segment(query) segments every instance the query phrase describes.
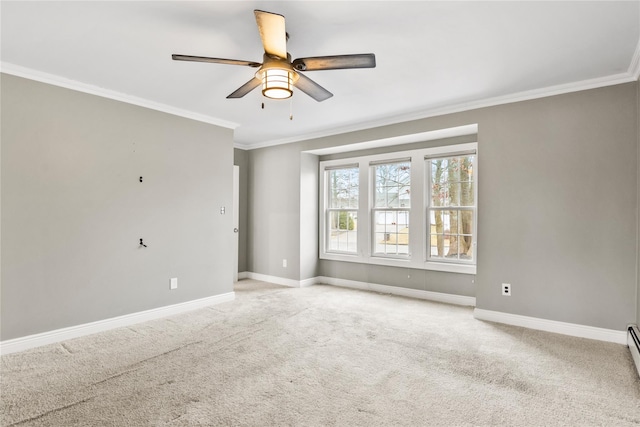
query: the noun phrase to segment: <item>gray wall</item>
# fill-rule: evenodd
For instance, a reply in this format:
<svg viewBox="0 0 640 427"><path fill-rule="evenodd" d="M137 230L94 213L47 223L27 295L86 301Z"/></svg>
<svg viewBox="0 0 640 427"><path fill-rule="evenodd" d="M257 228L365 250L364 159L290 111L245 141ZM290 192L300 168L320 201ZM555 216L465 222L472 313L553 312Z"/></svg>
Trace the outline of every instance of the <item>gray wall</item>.
<svg viewBox="0 0 640 427"><path fill-rule="evenodd" d="M476 277L326 261L318 262L318 273L328 276L465 295L476 295L478 308L592 326L621 330L636 318L637 269L636 234L638 223L636 218L638 149L638 83L625 84L435 117L291 144L250 151L249 222L248 271L300 280L295 269L283 271L280 259L300 252L299 228L301 211L300 186L301 153L309 150L423 132L474 123L478 123L479 165L478 269ZM501 297L500 284L504 282L512 283L513 296Z"/></svg>
<svg viewBox="0 0 640 427"><path fill-rule="evenodd" d="M302 280L317 277L318 275L319 237L318 233L319 207L319 179L318 175L319 161L318 156L306 153L301 153L300 180L300 274L299 278Z"/></svg>
<svg viewBox="0 0 640 427"><path fill-rule="evenodd" d="M288 144L249 151L249 168L248 191L249 202L247 248L247 271L296 280L300 280L300 182L301 151L297 145ZM283 267L283 259L287 259L287 267Z"/></svg>
<svg viewBox="0 0 640 427"><path fill-rule="evenodd" d="M243 272L247 271L247 225L248 203L248 176L249 171L248 162L248 152L244 150L235 148L234 151L234 165L239 166L239 221L238 268L238 272Z"/></svg>
<svg viewBox="0 0 640 427"><path fill-rule="evenodd" d="M477 301L480 308L580 324L620 330L635 317L635 293L630 284L635 281L636 233L635 209L637 194L637 109L635 84L631 83L493 108L480 124L481 144L479 196L479 255ZM499 287L500 282L512 283L513 297L501 297Z"/></svg>
<svg viewBox="0 0 640 427"><path fill-rule="evenodd" d="M2 188L1 229L2 258L1 263L1 339L6 340L233 291L231 266L232 216L218 213L222 205L232 210L233 131L111 100L2 74L1 184ZM170 277L178 277L179 289L169 291ZM147 248L138 247L139 238L144 238Z"/></svg>

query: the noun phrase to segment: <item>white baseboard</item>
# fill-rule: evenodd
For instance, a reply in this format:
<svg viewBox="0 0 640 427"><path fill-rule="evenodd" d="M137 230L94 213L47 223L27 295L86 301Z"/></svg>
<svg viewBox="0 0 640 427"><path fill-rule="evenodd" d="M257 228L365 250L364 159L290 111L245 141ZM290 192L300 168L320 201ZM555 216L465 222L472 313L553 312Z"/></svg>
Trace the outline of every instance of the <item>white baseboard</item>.
<svg viewBox="0 0 640 427"><path fill-rule="evenodd" d="M300 281L255 273L246 272L246 278L264 281L291 287L301 287L316 284L323 284L396 295L457 305L476 307L476 297L464 296L385 285L321 276ZM620 331L569 323L500 312L474 308L474 315L476 319L489 321L572 336L622 344L627 344L627 331Z"/></svg>
<svg viewBox="0 0 640 427"><path fill-rule="evenodd" d="M246 272L246 276L245 278L262 281L276 284L289 287L295 287L297 288L302 287L301 281L276 276L266 275L258 273L250 272ZM310 286L307 284L303 285L306 286ZM304 282L306 283L306 279Z"/></svg>
<svg viewBox="0 0 640 427"><path fill-rule="evenodd" d="M412 289L408 288L384 285L343 279L320 276L315 278L315 283L320 284L320 283L330 285L377 292L439 302L457 305L468 306L474 307L476 303L475 297L463 296L437 292Z"/></svg>
<svg viewBox="0 0 640 427"><path fill-rule="evenodd" d="M300 287L306 287L314 285L318 283L318 278L316 277L312 278L306 279L300 281L299 284Z"/></svg>
<svg viewBox="0 0 640 427"><path fill-rule="evenodd" d="M475 308L474 315L476 319L506 324L555 333L572 336L627 345L627 335L626 331L620 331L569 323L500 312Z"/></svg>
<svg viewBox="0 0 640 427"><path fill-rule="evenodd" d="M0 354L4 355L58 342L135 324L193 310L235 300L235 292L227 293L144 311L107 319L46 332L13 339L0 342Z"/></svg>
<svg viewBox="0 0 640 427"><path fill-rule="evenodd" d="M323 284L377 292L440 302L458 305L469 306L475 306L476 299L472 297L427 291L363 282L322 276L301 280L296 280L250 272L240 273L246 278L263 281L290 287L305 287L317 284Z"/></svg>
<svg viewBox="0 0 640 427"><path fill-rule="evenodd" d="M248 279L249 272L245 271L243 272L239 272L238 275L238 280Z"/></svg>

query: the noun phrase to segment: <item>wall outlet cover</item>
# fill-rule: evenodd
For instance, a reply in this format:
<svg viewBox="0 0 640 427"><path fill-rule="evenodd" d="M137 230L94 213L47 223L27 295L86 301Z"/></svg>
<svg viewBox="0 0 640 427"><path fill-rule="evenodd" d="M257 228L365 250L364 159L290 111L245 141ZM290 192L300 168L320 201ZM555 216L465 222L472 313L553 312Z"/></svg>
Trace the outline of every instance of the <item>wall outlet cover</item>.
<svg viewBox="0 0 640 427"><path fill-rule="evenodd" d="M178 279L176 278L171 278L170 281L170 290L177 289L178 285Z"/></svg>

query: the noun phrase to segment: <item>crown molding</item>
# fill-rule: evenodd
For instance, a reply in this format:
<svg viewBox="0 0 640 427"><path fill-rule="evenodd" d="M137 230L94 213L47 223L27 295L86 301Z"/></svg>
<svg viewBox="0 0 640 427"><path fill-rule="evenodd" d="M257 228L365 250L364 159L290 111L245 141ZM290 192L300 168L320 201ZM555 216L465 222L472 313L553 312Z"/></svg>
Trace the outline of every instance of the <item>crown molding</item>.
<svg viewBox="0 0 640 427"><path fill-rule="evenodd" d="M461 112L536 99L576 92L621 84L637 81L640 67L640 52L638 48L634 56L635 66L635 76L631 71L608 76L590 79L521 92L448 106L404 113L393 116L336 128L328 130L285 138L266 141L256 144L247 144L235 143L235 147L240 149L249 150L290 143L298 142L379 127Z"/></svg>
<svg viewBox="0 0 640 427"><path fill-rule="evenodd" d="M234 147L245 150L249 150L290 143L298 142L379 127L488 107L524 101L637 81L640 75L640 40L628 70L624 73L553 86L475 101L448 106L404 113L322 131L309 133L286 138L270 140L255 144L234 143ZM234 130L240 124L197 113L115 91L27 68L6 62L0 62L0 72L94 95L123 102L158 111Z"/></svg>
<svg viewBox="0 0 640 427"><path fill-rule="evenodd" d="M235 129L239 124L186 110L119 92L65 78L60 76L39 71L6 62L0 62L0 72L44 83L114 100L166 113L173 115L207 123L226 128Z"/></svg>
<svg viewBox="0 0 640 427"><path fill-rule="evenodd" d="M250 150L254 148L257 148L253 145L246 144L235 142L234 143L234 148L240 149L243 150Z"/></svg>

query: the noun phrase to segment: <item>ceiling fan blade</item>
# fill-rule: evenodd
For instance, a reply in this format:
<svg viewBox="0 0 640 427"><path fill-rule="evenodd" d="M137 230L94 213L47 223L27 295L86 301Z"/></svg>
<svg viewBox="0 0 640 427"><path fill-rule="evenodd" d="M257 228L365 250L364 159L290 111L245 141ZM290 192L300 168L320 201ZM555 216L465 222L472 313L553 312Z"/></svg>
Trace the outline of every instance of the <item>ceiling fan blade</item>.
<svg viewBox="0 0 640 427"><path fill-rule="evenodd" d="M312 80L305 76L300 73L297 73L299 78L298 79L294 86L314 99L319 102L323 101L333 96L333 94Z"/></svg>
<svg viewBox="0 0 640 427"><path fill-rule="evenodd" d="M232 59L227 59L207 57L172 54L172 60L189 61L197 62L218 63L232 65L236 65L247 66L251 67L256 68L263 64L255 62L249 61L238 60Z"/></svg>
<svg viewBox="0 0 640 427"><path fill-rule="evenodd" d="M287 39L285 25L285 19L283 15L258 10L254 10L254 12L260 35L264 48L265 53L272 56L276 56L280 58L287 59L287 54L286 43Z"/></svg>
<svg viewBox="0 0 640 427"><path fill-rule="evenodd" d="M227 96L227 99L235 98L239 98L243 97L262 83L260 79L255 77L249 81L232 93Z"/></svg>
<svg viewBox="0 0 640 427"><path fill-rule="evenodd" d="M293 67L297 70L302 71L329 70L336 69L367 68L374 68L376 65L375 55L371 53L372 54L360 54L346 55L326 56L302 58L295 59L292 63Z"/></svg>

